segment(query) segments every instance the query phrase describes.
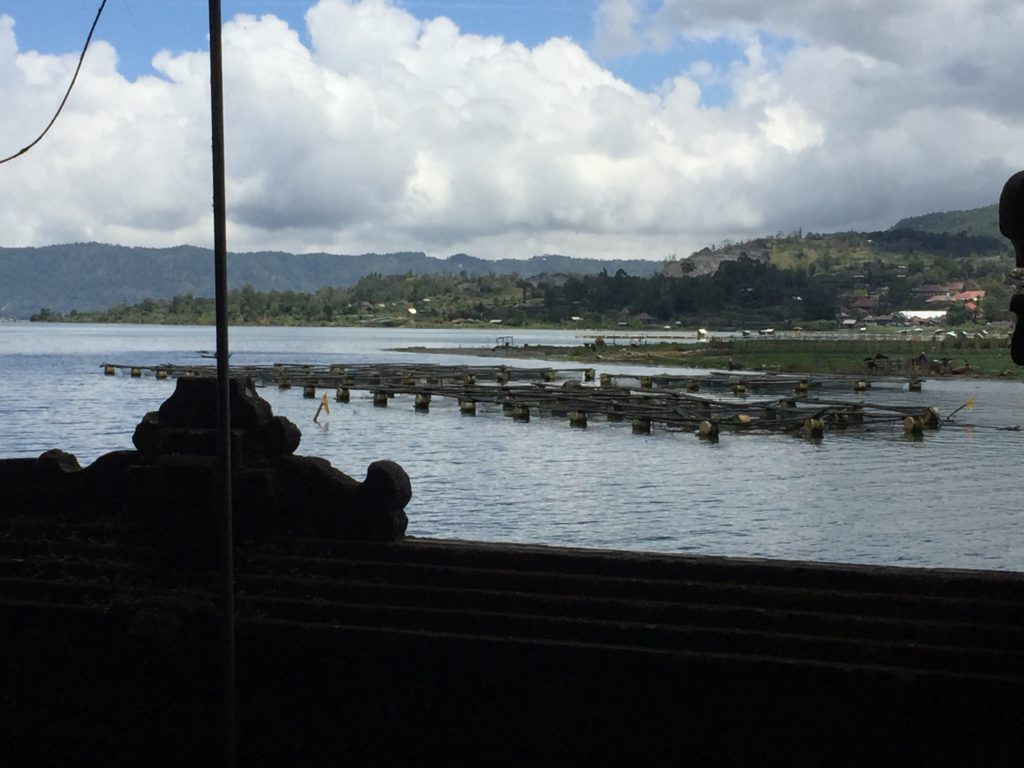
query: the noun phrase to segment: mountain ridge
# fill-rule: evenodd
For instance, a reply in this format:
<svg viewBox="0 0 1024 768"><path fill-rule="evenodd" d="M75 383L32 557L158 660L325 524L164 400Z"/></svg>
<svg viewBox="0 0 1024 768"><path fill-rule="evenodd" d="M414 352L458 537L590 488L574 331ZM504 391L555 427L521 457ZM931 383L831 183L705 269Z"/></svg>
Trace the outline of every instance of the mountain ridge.
<svg viewBox="0 0 1024 768"><path fill-rule="evenodd" d="M213 296L213 250L185 245L159 249L90 243L72 244L0 249L0 317L25 318L44 307L60 312L98 310L122 303L136 303L146 298L160 299L188 293L204 297ZM593 274L605 269L641 276L653 274L661 268L661 260L601 260L548 254L525 260L506 259L486 260L460 253L441 259L417 251L350 255L321 253L294 254L276 251L229 253L229 288L240 288L248 284L260 291L281 291L312 292L323 286L351 286L367 274L497 274L520 273L523 278L542 272L563 272L569 274Z"/></svg>
<svg viewBox="0 0 1024 768"><path fill-rule="evenodd" d="M168 299L181 294L210 297L213 291L213 257L210 249L189 245L153 248L94 243L70 244L14 248L0 247L0 317L23 319L45 307L57 312L100 310L120 304L133 304L147 298ZM367 274L502 274L517 273L524 279L541 273L592 274L605 270L612 274L621 269L628 275L647 276L661 272L665 259L606 260L550 254L537 255L527 259L486 260L460 252L440 259L418 251L348 255L323 253L294 254L275 250L229 253L229 288L240 288L248 284L258 291L281 291L312 292L324 286L350 287ZM890 229L932 233L965 234L1000 239L996 204L973 209L933 213L902 219Z"/></svg>

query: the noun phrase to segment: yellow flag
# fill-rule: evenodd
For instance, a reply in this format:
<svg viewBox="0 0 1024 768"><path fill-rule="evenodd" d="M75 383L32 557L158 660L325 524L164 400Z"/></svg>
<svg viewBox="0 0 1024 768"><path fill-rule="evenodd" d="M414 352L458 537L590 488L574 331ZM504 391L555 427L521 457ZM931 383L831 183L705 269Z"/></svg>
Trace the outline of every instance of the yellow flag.
<svg viewBox="0 0 1024 768"><path fill-rule="evenodd" d="M975 404L974 398L970 399L966 402L966 406L967 410L973 410L973 408Z"/></svg>
<svg viewBox="0 0 1024 768"><path fill-rule="evenodd" d="M324 393L321 401L321 405L324 411L328 414L330 414L330 411L328 395Z"/></svg>

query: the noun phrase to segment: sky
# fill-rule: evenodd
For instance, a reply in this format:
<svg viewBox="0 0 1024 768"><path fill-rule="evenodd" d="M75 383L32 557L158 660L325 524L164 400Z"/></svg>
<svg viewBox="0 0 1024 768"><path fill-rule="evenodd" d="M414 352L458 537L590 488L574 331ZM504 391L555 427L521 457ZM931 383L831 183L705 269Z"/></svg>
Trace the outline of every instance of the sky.
<svg viewBox="0 0 1024 768"><path fill-rule="evenodd" d="M993 204L1007 176L1024 167L1024 3L1015 0L398 0L223 0L229 250L352 253L419 250L438 258L461 252L485 258L524 258L547 253L596 258L680 258L708 245L778 233L885 229L906 216ZM212 245L207 0L108 0L71 98L50 132L33 150L0 167L0 248L92 241L137 246ZM100 0L0 0L0 157L16 152L35 138L50 120L70 80Z"/></svg>

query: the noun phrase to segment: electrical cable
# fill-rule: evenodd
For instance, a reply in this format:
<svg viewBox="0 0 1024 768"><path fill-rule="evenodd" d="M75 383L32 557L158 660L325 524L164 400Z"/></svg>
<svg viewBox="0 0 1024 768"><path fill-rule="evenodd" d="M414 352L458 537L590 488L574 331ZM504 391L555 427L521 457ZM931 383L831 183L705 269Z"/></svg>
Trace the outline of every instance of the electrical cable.
<svg viewBox="0 0 1024 768"><path fill-rule="evenodd" d="M0 159L0 165L25 154L41 141L56 121L67 101L74 86L96 27L106 4L107 0L102 0L90 29L72 79L56 112L40 135L29 144L10 156Z"/></svg>

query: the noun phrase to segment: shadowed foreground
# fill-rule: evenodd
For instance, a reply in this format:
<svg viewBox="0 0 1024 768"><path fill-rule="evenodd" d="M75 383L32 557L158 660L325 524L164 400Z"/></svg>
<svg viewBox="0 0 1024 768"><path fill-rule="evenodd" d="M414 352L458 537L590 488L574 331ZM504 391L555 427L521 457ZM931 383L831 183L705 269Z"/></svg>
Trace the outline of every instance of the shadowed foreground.
<svg viewBox="0 0 1024 768"><path fill-rule="evenodd" d="M319 496L315 513L296 507L288 523L288 506L264 503L258 516L238 509L241 531L236 552L239 765L544 765L766 763L905 765L933 762L980 765L1017 765L1024 742L1024 578L1018 575L655 555L401 539L408 488L395 464L382 481L338 480L333 501ZM103 506L64 455L1 462L0 566L0 765L208 765L218 752L217 575L201 544L186 533L208 515L209 503L197 496L187 515L173 516L174 505ZM180 466L183 454L160 454L117 459L130 466ZM280 502L287 471L274 464L273 481L248 478ZM69 480L93 495L54 507ZM135 436L151 449L170 437Z"/></svg>

